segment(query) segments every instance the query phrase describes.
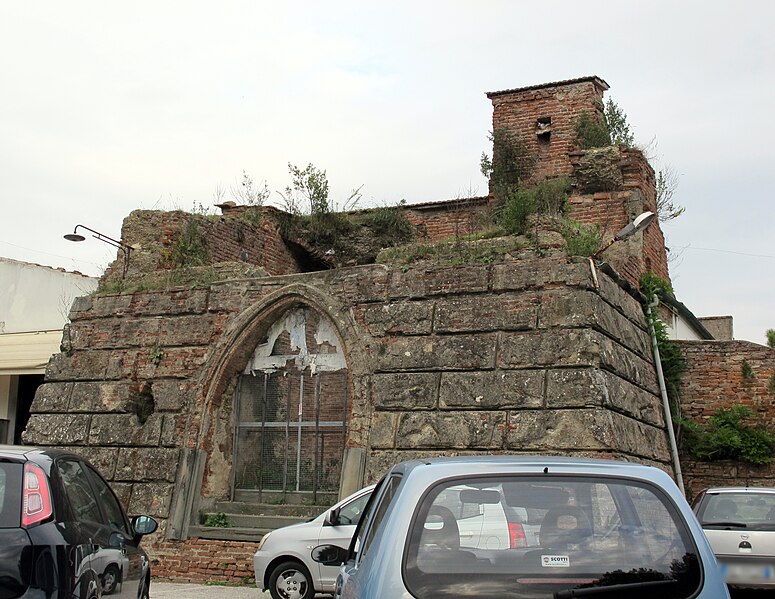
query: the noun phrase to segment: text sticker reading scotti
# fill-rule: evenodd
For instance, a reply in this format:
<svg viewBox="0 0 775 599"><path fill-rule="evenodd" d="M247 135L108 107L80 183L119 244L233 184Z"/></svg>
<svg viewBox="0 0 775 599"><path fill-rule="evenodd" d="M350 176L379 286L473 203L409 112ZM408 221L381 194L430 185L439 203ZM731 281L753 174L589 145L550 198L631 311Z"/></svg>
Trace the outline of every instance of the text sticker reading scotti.
<svg viewBox="0 0 775 599"><path fill-rule="evenodd" d="M542 567L570 567L570 562L569 557L566 555L541 555L541 563Z"/></svg>

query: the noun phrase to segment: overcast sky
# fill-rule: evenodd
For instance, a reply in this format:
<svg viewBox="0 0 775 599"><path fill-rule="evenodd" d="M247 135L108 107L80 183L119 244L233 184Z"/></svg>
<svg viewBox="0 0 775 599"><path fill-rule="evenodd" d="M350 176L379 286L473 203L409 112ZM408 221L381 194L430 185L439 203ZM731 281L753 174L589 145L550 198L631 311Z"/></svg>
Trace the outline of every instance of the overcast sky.
<svg viewBox="0 0 775 599"><path fill-rule="evenodd" d="M764 343L766 328L775 328L775 235L772 187L775 91L775 3L699 1L603 2L512 1L252 2L79 2L2 2L0 12L0 256L99 275L116 254L94 239L76 245L61 238L78 223L119 238L123 218L136 208L181 209L212 205L215 188L234 186L244 170L274 190L288 186L287 162L326 169L333 199L344 199L352 189L363 184L363 206L439 200L486 192L486 182L479 172L479 156L489 149L492 109L484 93L594 74L609 82L609 96L626 112L638 143L649 146L655 168L669 165L681 176L675 198L687 211L664 228L672 259L670 269L677 297L698 316L734 315L734 338Z"/></svg>

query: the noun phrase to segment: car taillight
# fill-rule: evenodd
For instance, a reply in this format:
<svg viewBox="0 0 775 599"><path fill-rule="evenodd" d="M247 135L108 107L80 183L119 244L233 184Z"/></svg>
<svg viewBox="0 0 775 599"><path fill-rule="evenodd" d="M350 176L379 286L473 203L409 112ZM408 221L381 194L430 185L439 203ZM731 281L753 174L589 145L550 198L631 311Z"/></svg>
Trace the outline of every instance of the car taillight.
<svg viewBox="0 0 775 599"><path fill-rule="evenodd" d="M48 480L43 470L35 464L27 463L24 469L24 481L22 503L22 527L29 527L47 519L53 514L50 491Z"/></svg>
<svg viewBox="0 0 775 599"><path fill-rule="evenodd" d="M508 522L510 548L522 548L527 547L527 542L525 532L522 523L512 522Z"/></svg>

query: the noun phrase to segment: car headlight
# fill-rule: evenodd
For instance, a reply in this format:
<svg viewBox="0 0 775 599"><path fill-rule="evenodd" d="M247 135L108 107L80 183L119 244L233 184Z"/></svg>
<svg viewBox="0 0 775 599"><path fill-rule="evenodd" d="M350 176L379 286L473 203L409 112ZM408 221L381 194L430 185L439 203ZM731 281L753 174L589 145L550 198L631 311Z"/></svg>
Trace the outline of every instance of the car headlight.
<svg viewBox="0 0 775 599"><path fill-rule="evenodd" d="M258 548L257 550L260 551L266 542L269 538L271 536L272 532L270 531L264 535L259 543Z"/></svg>

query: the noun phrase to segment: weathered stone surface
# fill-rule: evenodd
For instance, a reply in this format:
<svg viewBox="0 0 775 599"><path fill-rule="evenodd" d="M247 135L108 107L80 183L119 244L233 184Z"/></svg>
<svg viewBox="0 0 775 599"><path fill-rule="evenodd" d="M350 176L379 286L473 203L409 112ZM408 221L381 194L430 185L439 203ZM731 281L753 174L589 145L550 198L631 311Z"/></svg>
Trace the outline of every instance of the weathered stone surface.
<svg viewBox="0 0 775 599"><path fill-rule="evenodd" d="M607 371L595 369L560 369L549 371L547 379L546 402L547 408L588 407L609 407L628 414L637 419L645 421L657 426L662 426L664 421L660 406L659 398Z"/></svg>
<svg viewBox="0 0 775 599"><path fill-rule="evenodd" d="M616 145L602 148L595 148L587 150L581 158L573 173L573 177L579 190L584 193L590 193L612 191L622 189L623 177L621 166L621 155Z"/></svg>
<svg viewBox="0 0 775 599"><path fill-rule="evenodd" d="M502 294L498 295L468 295L437 301L434 329L438 333L507 330L526 330L536 327L539 302L538 296L531 294Z"/></svg>
<svg viewBox="0 0 775 599"><path fill-rule="evenodd" d="M605 332L622 342L622 344L642 356L649 356L650 340L645 331L633 326L633 323L622 315L595 293L583 291L568 289L543 292L540 297L539 328L560 327L592 327Z"/></svg>
<svg viewBox="0 0 775 599"><path fill-rule="evenodd" d="M370 443L372 448L391 448L395 447L395 441L396 429L399 415L395 413L375 412L372 418L370 433Z"/></svg>
<svg viewBox="0 0 775 599"><path fill-rule="evenodd" d="M132 485L128 483L112 482L109 485L116 495L119 501L129 516L141 515L129 511L129 507L132 493ZM158 534L158 531L154 534Z"/></svg>
<svg viewBox="0 0 775 599"><path fill-rule="evenodd" d="M374 374L373 379L374 386L373 390L374 404L377 409L400 409L404 410L427 409L436 407L439 383L439 373L400 373L398 374Z"/></svg>
<svg viewBox="0 0 775 599"><path fill-rule="evenodd" d="M543 406L543 391L545 370L528 370L520 371L499 370L485 372L441 373L441 385L438 404L443 408L459 408L493 410L491 409L538 408Z"/></svg>
<svg viewBox="0 0 775 599"><path fill-rule="evenodd" d="M391 273L389 292L390 298L419 298L442 294L454 293L463 291L467 293L476 292L482 292L488 290L489 268L485 266L434 268L423 266L417 266L406 270L394 269Z"/></svg>
<svg viewBox="0 0 775 599"><path fill-rule="evenodd" d="M135 483L132 487L132 491L128 511L132 514L139 514L150 515L157 518L168 518L169 512L172 497L173 485L166 483Z"/></svg>
<svg viewBox="0 0 775 599"><path fill-rule="evenodd" d="M540 288L552 285L565 285L573 287L593 288L593 283L588 264L577 263L566 257L529 260L521 262L510 262L493 265L493 281L492 288L494 292L505 291L516 291L535 288Z"/></svg>
<svg viewBox="0 0 775 599"><path fill-rule="evenodd" d="M34 445L86 445L91 415L81 414L40 414L32 413L29 419L23 437L25 444Z"/></svg>
<svg viewBox="0 0 775 599"><path fill-rule="evenodd" d="M76 382L73 387L69 408L69 412L125 412L129 409L128 404L131 400L132 393L128 384L121 382Z"/></svg>
<svg viewBox="0 0 775 599"><path fill-rule="evenodd" d="M664 430L649 426L620 414L603 409L591 409L567 410L516 411L509 414L506 444L509 449L539 451L549 450L556 451L601 450L611 449L662 461L669 460L669 455Z"/></svg>
<svg viewBox="0 0 775 599"><path fill-rule="evenodd" d="M377 302L382 301L386 298L389 281L389 271L384 265L369 265L329 271L325 273L332 292L338 292L343 299L353 303Z"/></svg>
<svg viewBox="0 0 775 599"><path fill-rule="evenodd" d="M502 446L505 412L450 412L434 411L432 412L416 412L400 414L396 442L397 448L497 448Z"/></svg>
<svg viewBox="0 0 775 599"><path fill-rule="evenodd" d="M187 414L164 414L162 428L161 445L168 447L184 447L186 439L185 435L186 431L185 427L187 420Z"/></svg>
<svg viewBox="0 0 775 599"><path fill-rule="evenodd" d="M156 364L157 348L151 348L147 351L139 354L137 358L137 376L144 379L161 378L189 378L198 373L206 361L207 347L181 347L173 348L163 347L161 356Z"/></svg>
<svg viewBox="0 0 775 599"><path fill-rule="evenodd" d="M92 416L91 427L89 434L89 444L96 446L156 446L160 445L162 419L161 415L151 414L144 424L140 424L136 414L96 414Z"/></svg>
<svg viewBox="0 0 775 599"><path fill-rule="evenodd" d="M364 323L373 336L393 335L429 335L432 329L434 307L432 302L399 302L366 306L362 311Z"/></svg>
<svg viewBox="0 0 775 599"><path fill-rule="evenodd" d="M67 412L73 387L73 383L45 383L36 390L35 398L30 409L31 413L48 413Z"/></svg>
<svg viewBox="0 0 775 599"><path fill-rule="evenodd" d="M92 295L89 307L72 314L75 318L71 318L71 321L79 320L83 318L98 318L122 316L129 313L133 299L133 295L102 295L100 296ZM86 300L83 304L79 304L79 308L86 305Z"/></svg>
<svg viewBox="0 0 775 599"><path fill-rule="evenodd" d="M46 371L46 382L82 380L116 380L120 379L129 365L133 363L134 354L129 352L116 352L109 350L100 350L98 351L85 351L75 352L71 355L59 354L54 354L48 364Z"/></svg>
<svg viewBox="0 0 775 599"><path fill-rule="evenodd" d="M176 477L180 450L176 448L121 448L119 451L114 480L125 481L138 481L142 482L153 481L161 481L174 482Z"/></svg>
<svg viewBox="0 0 775 599"><path fill-rule="evenodd" d="M153 396L156 411L180 411L194 395L195 391L191 382L178 379L158 379L151 382L151 392Z"/></svg>
<svg viewBox="0 0 775 599"><path fill-rule="evenodd" d="M159 324L158 337L155 341L161 346L187 346L207 345L211 343L222 333L228 317L223 314L204 314L192 316L180 316L162 319Z"/></svg>
<svg viewBox="0 0 775 599"><path fill-rule="evenodd" d="M376 357L377 371L460 369L472 369L489 368L493 366L495 351L495 336L491 334L465 335L397 338L383 340L381 348L385 351Z"/></svg>
<svg viewBox="0 0 775 599"><path fill-rule="evenodd" d="M132 313L137 316L164 316L182 314L202 314L207 310L208 289L181 289L167 292L154 292L138 293L134 295L134 301L132 305Z"/></svg>

